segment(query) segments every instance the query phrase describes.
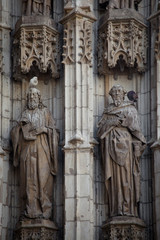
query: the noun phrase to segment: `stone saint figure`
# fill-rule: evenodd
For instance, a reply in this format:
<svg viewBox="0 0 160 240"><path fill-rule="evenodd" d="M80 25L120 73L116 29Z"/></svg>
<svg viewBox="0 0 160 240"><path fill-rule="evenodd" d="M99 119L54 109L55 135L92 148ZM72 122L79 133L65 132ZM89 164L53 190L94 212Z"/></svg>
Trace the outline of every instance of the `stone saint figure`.
<svg viewBox="0 0 160 240"><path fill-rule="evenodd" d="M144 137L140 129L139 118L135 106L130 102L125 102L124 99L126 92L122 86L118 85L112 87L109 93L113 99L113 103L106 108L98 125L98 135L101 141L101 149L102 157L104 165L105 173L105 182L108 195L109 209L109 217L117 216L121 216L125 215L138 217L137 206L140 196L140 168L139 163L140 157L145 148L146 142Z"/></svg>
<svg viewBox="0 0 160 240"><path fill-rule="evenodd" d="M105 0L99 0L100 5L101 4L106 3L108 3L108 8L111 9L117 9L122 8L120 9L127 8L134 8L134 0L107 0L109 1Z"/></svg>
<svg viewBox="0 0 160 240"><path fill-rule="evenodd" d="M51 1L49 0L23 0L22 8L23 14L28 15L26 16L33 15L49 15L49 13L46 13L50 11L49 9L51 4Z"/></svg>
<svg viewBox="0 0 160 240"><path fill-rule="evenodd" d="M41 96L40 92L36 87L37 82L38 82L35 76L30 82L30 87L29 91L27 95L27 106L25 111L23 112L19 122L11 131L11 137L13 148L13 163L15 167L20 166L20 188L22 209L21 218L41 218L48 219L51 217L52 209L53 177L57 172L57 166L58 144L59 135L56 129L54 121L51 114L48 109L44 106L41 100Z"/></svg>

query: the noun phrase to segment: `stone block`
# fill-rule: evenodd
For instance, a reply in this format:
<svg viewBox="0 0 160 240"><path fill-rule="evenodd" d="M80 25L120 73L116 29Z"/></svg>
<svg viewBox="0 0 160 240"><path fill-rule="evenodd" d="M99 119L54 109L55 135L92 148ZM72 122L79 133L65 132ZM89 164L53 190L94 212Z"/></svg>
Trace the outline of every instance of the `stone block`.
<svg viewBox="0 0 160 240"><path fill-rule="evenodd" d="M93 240L93 235L91 234L93 234L91 230L91 223L88 221L84 221L82 222L77 222L77 239L89 240Z"/></svg>
<svg viewBox="0 0 160 240"><path fill-rule="evenodd" d="M142 206L140 208L140 218L144 220L147 225L151 225L152 223L152 217L151 219L152 213L152 209L153 211L152 207L152 203L142 203Z"/></svg>
<svg viewBox="0 0 160 240"><path fill-rule="evenodd" d="M145 180L147 181L141 181L141 194L140 201L142 201L144 203L150 203L152 200L152 185L150 180Z"/></svg>
<svg viewBox="0 0 160 240"><path fill-rule="evenodd" d="M0 156L0 179L2 179L3 175L3 159L1 155Z"/></svg>
<svg viewBox="0 0 160 240"><path fill-rule="evenodd" d="M92 185L91 184L91 177L88 175L77 175L77 196L80 197L90 197L90 190Z"/></svg>
<svg viewBox="0 0 160 240"><path fill-rule="evenodd" d="M76 222L66 222L65 225L65 240L75 240L76 238Z"/></svg>
<svg viewBox="0 0 160 240"><path fill-rule="evenodd" d="M75 199L73 198L68 198L70 199L65 199L65 218L67 222L70 221L75 221L75 207L76 207L75 203Z"/></svg>
<svg viewBox="0 0 160 240"><path fill-rule="evenodd" d="M4 228L3 226L2 231L2 239L7 239L7 228Z"/></svg>
<svg viewBox="0 0 160 240"><path fill-rule="evenodd" d="M20 117L21 113L22 106L21 101L22 100L13 100L12 105L13 103L12 107L13 105L13 109L12 113L13 119L15 122L12 123L15 125L16 125L16 121L18 121Z"/></svg>
<svg viewBox="0 0 160 240"><path fill-rule="evenodd" d="M105 204L106 202L107 197L105 196L107 196L106 193L105 183L101 182L96 182L95 185L95 189L96 187L95 192L95 200L97 204Z"/></svg>
<svg viewBox="0 0 160 240"><path fill-rule="evenodd" d="M8 227L9 217L9 207L8 206L4 206L3 204L2 215L2 224L4 228L7 228Z"/></svg>
<svg viewBox="0 0 160 240"><path fill-rule="evenodd" d="M8 199L8 193L9 195L8 188L8 184L7 183L3 183L3 189L2 187L3 191L3 204L8 205L9 204Z"/></svg>
<svg viewBox="0 0 160 240"><path fill-rule="evenodd" d="M160 233L160 226L159 228L160 224L160 220L156 222L157 227L156 228L156 233L157 239L159 239Z"/></svg>
<svg viewBox="0 0 160 240"><path fill-rule="evenodd" d="M160 156L160 149L155 149L154 152L154 172L156 173L160 173L160 160L159 162Z"/></svg>
<svg viewBox="0 0 160 240"><path fill-rule="evenodd" d="M74 175L76 173L75 166L75 161L76 161L75 159L76 155L75 157L75 152L71 152L67 154L66 153L65 160L65 174L68 175L66 174L70 175ZM79 160L77 163L78 165Z"/></svg>
<svg viewBox="0 0 160 240"><path fill-rule="evenodd" d="M84 152L79 152L78 156L77 165L77 174L84 174L82 175L89 174L90 172L90 166L91 168L90 163L90 152L86 151L87 152L82 151Z"/></svg>
<svg viewBox="0 0 160 240"><path fill-rule="evenodd" d="M0 227L2 224L2 214L3 208L3 204L4 203L0 202ZM1 230L0 232L1 234Z"/></svg>
<svg viewBox="0 0 160 240"><path fill-rule="evenodd" d="M78 198L77 201L77 220L80 221L86 221L88 220L89 222L90 218L90 201L89 197L87 198Z"/></svg>
<svg viewBox="0 0 160 240"><path fill-rule="evenodd" d="M156 173L155 174L155 178L154 176L155 182L155 197L160 197L160 172Z"/></svg>
<svg viewBox="0 0 160 240"><path fill-rule="evenodd" d="M10 133L10 122L8 118L6 118L2 117L1 124L2 122L2 138L7 139L9 139Z"/></svg>
<svg viewBox="0 0 160 240"><path fill-rule="evenodd" d="M74 198L75 196L75 189L74 191L75 187L75 176L71 175L73 176L67 176L66 174L65 179L65 198Z"/></svg>
<svg viewBox="0 0 160 240"><path fill-rule="evenodd" d="M156 197L155 200L155 211L156 217L156 221L160 221L160 196L158 197Z"/></svg>
<svg viewBox="0 0 160 240"><path fill-rule="evenodd" d="M9 162L8 161L4 161L3 164L4 164L3 167L3 174L4 172L3 176L3 180L6 184L8 182L9 170Z"/></svg>

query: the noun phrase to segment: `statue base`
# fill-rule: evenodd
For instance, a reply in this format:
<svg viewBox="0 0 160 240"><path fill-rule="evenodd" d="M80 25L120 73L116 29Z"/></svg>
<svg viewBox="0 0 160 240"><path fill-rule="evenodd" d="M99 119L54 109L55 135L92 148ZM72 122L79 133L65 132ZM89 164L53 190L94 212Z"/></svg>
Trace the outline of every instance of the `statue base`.
<svg viewBox="0 0 160 240"><path fill-rule="evenodd" d="M57 237L58 229L52 221L43 219L27 219L17 223L15 233L15 240L28 240L32 239L37 240L57 240Z"/></svg>
<svg viewBox="0 0 160 240"><path fill-rule="evenodd" d="M124 240L128 239L133 240L145 240L146 238L145 223L140 219L135 217L121 216L116 216L118 217L113 217L108 220L102 227L102 239L105 240L116 240L114 239L120 240Z"/></svg>

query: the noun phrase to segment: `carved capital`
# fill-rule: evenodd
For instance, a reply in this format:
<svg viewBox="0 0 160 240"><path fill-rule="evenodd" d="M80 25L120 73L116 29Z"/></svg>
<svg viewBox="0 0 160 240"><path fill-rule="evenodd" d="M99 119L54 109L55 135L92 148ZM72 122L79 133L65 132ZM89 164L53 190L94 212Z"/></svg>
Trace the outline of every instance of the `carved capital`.
<svg viewBox="0 0 160 240"><path fill-rule="evenodd" d="M105 74L112 70L122 72L127 71L125 70L130 69L134 71L143 72L145 71L147 59L147 29L146 25L139 21L135 19L128 16L119 18L120 17L115 18L115 13L116 9L110 12L107 18L102 19L101 24L99 28L99 36L98 65L100 74ZM130 10L128 8L128 15ZM123 8L121 11L123 14Z"/></svg>
<svg viewBox="0 0 160 240"><path fill-rule="evenodd" d="M61 21L62 24L64 24L64 41L63 50L64 48L63 57L64 57L63 62L65 64L73 64L77 62L81 64L87 64L92 65L92 24L95 20L95 19L91 12L89 7L81 8L69 8L69 7L65 9L67 14L66 15Z"/></svg>

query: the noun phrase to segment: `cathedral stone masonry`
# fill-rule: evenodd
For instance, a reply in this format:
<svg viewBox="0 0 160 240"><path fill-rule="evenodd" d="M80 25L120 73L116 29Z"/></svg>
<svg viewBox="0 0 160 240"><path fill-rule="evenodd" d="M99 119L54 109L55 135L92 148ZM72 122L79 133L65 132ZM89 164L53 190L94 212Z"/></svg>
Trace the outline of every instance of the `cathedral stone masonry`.
<svg viewBox="0 0 160 240"><path fill-rule="evenodd" d="M27 240L32 239L43 240L116 240L156 240L160 239L160 160L160 24L160 5L159 0L13 0L0 0L0 191L0 240Z"/></svg>

